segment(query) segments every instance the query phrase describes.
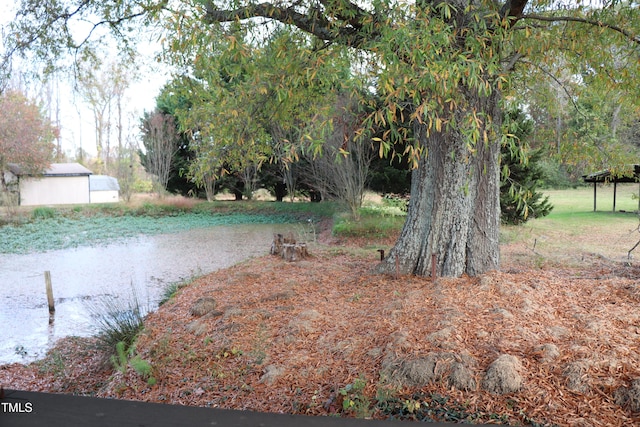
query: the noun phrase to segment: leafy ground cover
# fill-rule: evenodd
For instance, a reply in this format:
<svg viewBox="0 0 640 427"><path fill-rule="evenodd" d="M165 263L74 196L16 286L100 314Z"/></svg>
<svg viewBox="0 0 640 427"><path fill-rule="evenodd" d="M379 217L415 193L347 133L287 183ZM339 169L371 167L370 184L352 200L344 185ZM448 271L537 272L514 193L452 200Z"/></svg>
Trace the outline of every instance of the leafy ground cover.
<svg viewBox="0 0 640 427"><path fill-rule="evenodd" d="M640 426L640 350L640 288L637 281L640 265L626 253L638 237L636 216L628 214L569 212L561 207L548 217L503 230L502 270L474 278L430 278L382 276L372 273L379 257L376 248L388 249L395 237L392 231L378 239L336 236L326 230L310 248L312 257L294 264L266 255L199 278L180 288L159 310L149 315L131 353L119 358L116 367L100 353L92 340L71 339L60 341L46 359L27 366L15 364L0 367L0 385L11 388L84 394L178 404L317 415L457 421L540 426ZM491 388L491 367L505 355L517 362L511 377L502 379L501 388ZM465 382L452 381L452 372L466 372Z"/></svg>
<svg viewBox="0 0 640 427"><path fill-rule="evenodd" d="M0 242L0 253L25 253L113 242L141 235L147 235L176 232L219 225L296 222L297 218L287 215L184 213L182 213L176 215L159 217L143 216L95 216L79 218L56 217L43 219L17 226L7 225L1 229Z"/></svg>
<svg viewBox="0 0 640 427"><path fill-rule="evenodd" d="M336 206L331 203L279 203L255 201L247 201L239 203L225 201L209 202L200 202L182 198L175 198L165 200L128 205L124 203L54 208L44 207L28 210L24 209L21 215L8 222L0 228L0 253L25 253L107 243L142 235L176 232L219 225L274 223L316 222L323 218L332 216Z"/></svg>

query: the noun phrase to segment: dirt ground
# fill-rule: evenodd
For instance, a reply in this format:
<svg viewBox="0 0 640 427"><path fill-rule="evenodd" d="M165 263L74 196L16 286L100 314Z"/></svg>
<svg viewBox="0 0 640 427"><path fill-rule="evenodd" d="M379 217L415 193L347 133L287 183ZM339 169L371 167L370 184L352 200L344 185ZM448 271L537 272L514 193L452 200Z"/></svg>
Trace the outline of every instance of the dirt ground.
<svg viewBox="0 0 640 427"><path fill-rule="evenodd" d="M640 264L601 254L575 251L571 263L554 262L527 241L519 240L502 244L503 269L476 278L431 278L381 276L372 272L379 256L377 248L388 249L393 241L340 241L325 235L310 250L312 257L292 264L268 255L201 277L149 316L134 352L152 365L150 373L130 363L126 370L115 371L88 339L69 338L60 342L47 359L27 366L15 364L0 367L0 382L5 388L84 394L155 402L314 415L338 414L379 418L402 414L406 418L466 419L490 423L572 426L640 426L640 373ZM498 358L514 362L510 372L492 371ZM466 381L455 381L453 372L467 372Z"/></svg>

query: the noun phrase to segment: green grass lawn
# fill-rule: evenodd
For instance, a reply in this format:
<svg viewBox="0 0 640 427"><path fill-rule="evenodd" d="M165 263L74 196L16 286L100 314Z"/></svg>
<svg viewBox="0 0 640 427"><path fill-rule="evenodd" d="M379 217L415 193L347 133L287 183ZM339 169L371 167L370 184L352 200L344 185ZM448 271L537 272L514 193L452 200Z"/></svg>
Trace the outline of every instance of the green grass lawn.
<svg viewBox="0 0 640 427"><path fill-rule="evenodd" d="M553 190L543 190L544 194L548 195L554 207L553 211L546 217L531 220L521 226L502 226L501 239L503 244L523 245L530 253L561 264L571 264L584 259L585 254L592 254L618 260L626 259L627 253L640 238L638 231L639 218L636 212L638 208L638 199L633 197L638 193L638 184L619 184L617 190L616 212L612 212L613 202L613 185L597 186L597 210L593 211L593 186L573 189Z"/></svg>
<svg viewBox="0 0 640 427"><path fill-rule="evenodd" d="M575 188L574 189L552 190L544 190L543 193L549 195L551 201L554 206L554 214L560 213L564 214L582 212L593 212L594 202L594 193L593 186ZM618 184L616 194L616 211L636 211L638 208L638 184ZM614 186L612 185L598 185L596 189L596 212L612 212Z"/></svg>
<svg viewBox="0 0 640 427"><path fill-rule="evenodd" d="M584 228L599 225L605 225L609 223L622 223L637 224L638 218L636 212L638 208L638 199L633 197L637 195L638 188L637 184L618 185L616 197L616 211L613 213L613 186L597 186L596 208L594 212L594 203L593 188L583 187L574 189L552 190L544 190L543 193L549 196L550 201L554 207L551 213L546 217L529 221L533 224L555 226L578 231Z"/></svg>
<svg viewBox="0 0 640 427"><path fill-rule="evenodd" d="M620 184L617 188L616 212L612 212L613 202L613 185L598 185L597 190L597 211L593 210L593 186L556 190L543 190L544 194L548 195L554 208L548 216L536 219L531 219L523 225L515 226L505 225L501 226L501 241L505 255L504 259L513 260L513 250L517 253L516 263L547 265L551 263L558 265L574 265L578 259L581 263L587 254L594 254L618 260L626 259L627 253L640 238L638 230L639 219L637 214L638 200L635 196L638 191L638 184ZM339 213L334 216L334 235L349 237L363 237L370 238L398 233L404 223L405 217L383 200L378 199L362 208L360 220L356 221L346 213Z"/></svg>

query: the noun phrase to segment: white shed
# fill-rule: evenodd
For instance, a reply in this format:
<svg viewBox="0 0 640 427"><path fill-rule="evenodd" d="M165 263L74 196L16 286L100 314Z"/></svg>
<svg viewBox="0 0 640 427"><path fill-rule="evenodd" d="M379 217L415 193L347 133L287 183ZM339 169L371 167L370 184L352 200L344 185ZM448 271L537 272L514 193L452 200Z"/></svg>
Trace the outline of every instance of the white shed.
<svg viewBox="0 0 640 427"><path fill-rule="evenodd" d="M10 172L16 177L19 196L19 204L25 206L71 204L79 204L90 203L90 186L89 182L92 172L78 163L54 163L41 175L35 176L24 173L18 165L13 164L9 165Z"/></svg>
<svg viewBox="0 0 640 427"><path fill-rule="evenodd" d="M104 175L90 175L89 179L90 185L90 203L114 203L119 201L119 192L120 188L116 178Z"/></svg>

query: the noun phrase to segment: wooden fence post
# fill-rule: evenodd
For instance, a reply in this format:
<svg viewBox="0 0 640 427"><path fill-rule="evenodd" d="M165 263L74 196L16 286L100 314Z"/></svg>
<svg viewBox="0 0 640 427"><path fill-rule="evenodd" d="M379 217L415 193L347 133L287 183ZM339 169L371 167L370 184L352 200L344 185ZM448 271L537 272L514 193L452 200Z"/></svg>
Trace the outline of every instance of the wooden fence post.
<svg viewBox="0 0 640 427"><path fill-rule="evenodd" d="M52 287L51 275L50 271L45 271L44 273L47 297L49 310L50 314L53 314L55 311L54 301Z"/></svg>

